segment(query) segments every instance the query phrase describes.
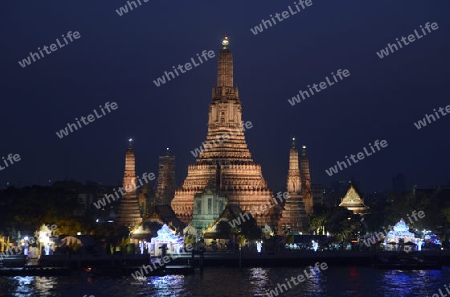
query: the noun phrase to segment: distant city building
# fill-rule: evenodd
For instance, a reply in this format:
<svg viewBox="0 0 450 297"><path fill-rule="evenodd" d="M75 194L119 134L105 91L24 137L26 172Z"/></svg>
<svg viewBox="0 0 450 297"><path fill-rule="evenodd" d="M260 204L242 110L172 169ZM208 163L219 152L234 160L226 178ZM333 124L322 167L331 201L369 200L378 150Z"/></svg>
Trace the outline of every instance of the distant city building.
<svg viewBox="0 0 450 297"><path fill-rule="evenodd" d="M299 164L298 151L295 145L295 138L293 138L290 150L289 167L287 181L287 191L289 195L284 205L284 209L282 210L282 214L278 224L278 233L282 234L283 232L292 233L299 233L308 231L307 219L304 200L302 198L302 184L305 185L302 181L302 175L300 171ZM311 195L311 201L312 199L312 193Z"/></svg>
<svg viewBox="0 0 450 297"><path fill-rule="evenodd" d="M433 201L446 201L450 200L450 185L440 185L433 188L419 188L415 185L413 193L415 195L422 195L428 197Z"/></svg>
<svg viewBox="0 0 450 297"><path fill-rule="evenodd" d="M318 205L323 205L324 203L325 191L324 187L320 184L311 184L311 188L313 199L313 206Z"/></svg>
<svg viewBox="0 0 450 297"><path fill-rule="evenodd" d="M138 226L142 223L141 213L139 208L139 204L136 192L136 179L135 160L135 156L134 151L132 147L132 141L130 138L129 142L129 146L126 152L125 161L125 168L123 180L123 190L125 194L120 198L118 211L117 218L115 222L119 227L124 225L130 228L134 228Z"/></svg>
<svg viewBox="0 0 450 297"><path fill-rule="evenodd" d="M167 149L167 155L159 157L159 169L157 182L155 194L156 200L156 205L170 205L175 193L176 188L175 167L175 156L170 153L169 149Z"/></svg>
<svg viewBox="0 0 450 297"><path fill-rule="evenodd" d="M228 47L228 38L225 38L222 43L223 47L218 56L218 71L217 86L213 87L212 98L209 109L208 124L208 129L205 143L203 143L195 164L189 165L187 176L180 188L175 193L175 197L170 204L177 215L184 223L189 224L192 220L194 208L194 197L206 187L211 175L216 190L226 196L228 203L237 204L243 211L248 212L256 206L265 204L269 201L276 203L262 173L261 166L254 162L246 142L244 133L245 129L250 129L252 126L250 121L244 124L242 120L242 107L237 88L234 84L233 75L233 59L232 54ZM266 212L255 217L258 226L263 227L266 223L273 227L277 225L281 208L277 205Z"/></svg>
<svg viewBox="0 0 450 297"><path fill-rule="evenodd" d="M97 198L95 193L81 192L83 193L78 193L78 203L80 204L81 208L81 209L74 210L73 212L75 216L81 216L87 211L91 208L93 202L96 201L96 197Z"/></svg>

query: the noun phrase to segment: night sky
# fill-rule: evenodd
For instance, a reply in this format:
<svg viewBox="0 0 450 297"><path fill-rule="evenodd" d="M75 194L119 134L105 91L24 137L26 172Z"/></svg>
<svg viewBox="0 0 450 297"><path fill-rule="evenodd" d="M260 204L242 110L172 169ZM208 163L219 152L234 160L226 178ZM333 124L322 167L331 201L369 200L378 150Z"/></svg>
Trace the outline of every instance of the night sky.
<svg viewBox="0 0 450 297"><path fill-rule="evenodd" d="M69 178L84 182L90 180L113 186L122 180L128 137L134 138L138 174L158 171L158 158L169 147L176 156L178 185L187 175L187 165L196 161L190 152L206 140L208 112L212 87L216 82L218 54L224 34L229 36L234 59L234 75L243 108L243 121L252 121L253 127L246 132L246 139L255 162L262 165L263 174L271 190L285 187L291 136L296 136L299 146L306 144L310 162L312 182L326 185L335 180L358 180L362 191L390 189L392 177L400 172L405 174L407 188L415 181L420 188L449 182L450 116L444 116L419 130L413 125L436 108L449 106L450 33L449 2L444 0L428 1L350 1L312 0L312 5L257 35L249 30L273 15L295 7L293 1L159 1L151 0L120 16L115 11L127 3L123 0L95 1L7 1L0 12L1 60L0 157L19 153L22 160L0 171L0 184L27 185ZM214 58L158 87L152 82L174 66L186 63L206 49L217 53ZM351 154L356 154L378 139L387 141L387 147L330 177L324 171ZM339 69L348 69L350 76L293 106L286 101L314 83L318 84ZM55 133L82 116L87 116L107 102L116 102L119 108L61 139ZM438 23L438 29L381 59L375 54L397 39L412 34L427 22ZM69 31L78 31L81 37L23 68L17 63L45 45L49 46Z"/></svg>

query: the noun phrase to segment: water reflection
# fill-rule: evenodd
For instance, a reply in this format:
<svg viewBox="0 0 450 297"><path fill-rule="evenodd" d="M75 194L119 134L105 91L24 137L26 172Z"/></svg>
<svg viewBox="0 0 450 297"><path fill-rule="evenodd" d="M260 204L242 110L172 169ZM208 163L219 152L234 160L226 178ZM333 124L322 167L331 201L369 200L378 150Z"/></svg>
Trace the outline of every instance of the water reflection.
<svg viewBox="0 0 450 297"><path fill-rule="evenodd" d="M35 287L38 294L39 292L39 296L53 296L50 294L52 294L54 287L57 283L57 281L55 277L43 277L37 276L35 279Z"/></svg>
<svg viewBox="0 0 450 297"><path fill-rule="evenodd" d="M314 275L311 271L311 267L310 267L306 269L306 273L311 276L302 283L300 285L304 284L303 287L303 291L309 293L308 297L309 296L318 296L316 297L326 296L326 283L327 279L326 274L327 274L327 270L314 269ZM304 271L302 273L306 275Z"/></svg>
<svg viewBox="0 0 450 297"><path fill-rule="evenodd" d="M186 284L185 277L181 275L169 275L160 277L161 276L148 277L148 281L147 284L150 289L150 292L157 294L152 296L164 297L162 296L172 296L176 297L185 296L185 290Z"/></svg>
<svg viewBox="0 0 450 297"><path fill-rule="evenodd" d="M54 277L25 276L8 277L8 290L14 289L11 295L5 295L8 296L19 297L42 296L54 296L53 291L54 287L57 283L56 278Z"/></svg>
<svg viewBox="0 0 450 297"><path fill-rule="evenodd" d="M383 286L385 294L390 294L386 296L390 296L403 297L401 296L433 295L431 288L436 287L441 283L442 277L442 272L438 270L414 270L410 271L394 270L390 270L384 272L380 282Z"/></svg>
<svg viewBox="0 0 450 297"><path fill-rule="evenodd" d="M251 268L249 271L249 282L252 288L251 289L253 296L263 296L266 294L266 290L264 290L268 287L269 281L268 273L267 269L261 268Z"/></svg>
<svg viewBox="0 0 450 297"><path fill-rule="evenodd" d="M80 297L85 295L116 297L148 296L167 297L171 296L180 297L224 297L235 296L239 297L268 296L268 292L278 288L278 296L289 297L297 296L308 297L339 297L343 296L360 297L394 297L431 296L448 284L450 277L450 270L446 269L439 271L395 271L373 269L368 267L331 267L315 274L302 282L298 281L298 275L305 275L304 268L251 268L240 270L236 268L218 268L208 267L202 276L198 274L183 276L146 277L143 281L136 281L131 276L115 277L97 277L90 279L83 275L60 276L54 277L0 277L0 297L35 297L39 296ZM279 284L285 284L288 289L280 293ZM292 278L297 278L296 282L292 282ZM307 270L308 276L311 271Z"/></svg>

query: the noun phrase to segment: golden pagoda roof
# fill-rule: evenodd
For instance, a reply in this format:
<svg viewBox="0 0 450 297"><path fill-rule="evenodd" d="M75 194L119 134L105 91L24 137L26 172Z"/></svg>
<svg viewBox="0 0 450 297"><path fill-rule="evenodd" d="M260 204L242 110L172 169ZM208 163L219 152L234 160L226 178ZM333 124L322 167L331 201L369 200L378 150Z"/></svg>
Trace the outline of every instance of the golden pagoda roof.
<svg viewBox="0 0 450 297"><path fill-rule="evenodd" d="M351 185L345 196L339 205L341 207L345 207L350 210L351 210L355 213L360 213L364 212L369 209L368 208L364 203L364 201L360 196L355 189L353 185Z"/></svg>

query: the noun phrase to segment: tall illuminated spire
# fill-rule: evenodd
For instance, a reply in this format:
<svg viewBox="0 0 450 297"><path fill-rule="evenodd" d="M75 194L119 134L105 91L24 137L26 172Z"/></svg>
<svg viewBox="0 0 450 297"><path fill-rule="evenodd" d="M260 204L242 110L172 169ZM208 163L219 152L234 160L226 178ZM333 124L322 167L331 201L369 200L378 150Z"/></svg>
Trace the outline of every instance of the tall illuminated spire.
<svg viewBox="0 0 450 297"><path fill-rule="evenodd" d="M199 154L193 154L197 158L195 164L189 165L188 174L181 187L175 192L175 196L171 203L172 208L176 214L184 223L189 224L192 220L194 209L194 196L202 193L205 188L212 188L225 195L228 203L238 205L244 213L251 211L255 206L266 204L269 200L275 206L264 212L254 215L258 226L263 226L267 223L271 228L276 228L281 208L273 198L272 193L263 177L261 166L255 163L252 158L246 142L243 128L242 107L237 88L234 84L233 77L233 58L229 46L230 42L228 36L222 39L218 59L218 70L217 83L212 90L212 99L209 108L206 139L202 144L203 148ZM212 208L216 207L213 201Z"/></svg>
<svg viewBox="0 0 450 297"><path fill-rule="evenodd" d="M290 150L289 161L289 167L287 181L287 189L289 196L284 206L281 217L278 224L280 234L286 233L301 232L308 231L305 208L304 202L302 198L302 179L299 167L298 151L295 144L295 138L293 136Z"/></svg>
<svg viewBox="0 0 450 297"><path fill-rule="evenodd" d="M290 151L289 166L288 178L287 185L287 189L289 193L293 193L300 194L301 192L301 176L299 168L298 151L295 145L295 137L293 137Z"/></svg>
<svg viewBox="0 0 450 297"><path fill-rule="evenodd" d="M135 160L135 156L134 151L132 147L132 140L131 137L128 141L129 146L126 152L125 159L125 167L123 179L123 190L125 194L120 201L118 209L118 215L116 220L116 224L120 226L124 225L133 228L137 226L142 223L141 213L139 208L139 204L136 192L136 179Z"/></svg>
<svg viewBox="0 0 450 297"><path fill-rule="evenodd" d="M218 61L218 72L217 87L227 87L234 88L233 77L233 59L231 51L228 49L229 41L228 37L224 37L222 41L222 45L223 47L219 54Z"/></svg>
<svg viewBox="0 0 450 297"><path fill-rule="evenodd" d="M305 205L305 209L307 214L312 214L313 212L313 199L311 186L311 182L309 162L308 158L306 154L306 146L303 146L302 151L302 155L300 159L301 176L302 186L302 195Z"/></svg>

